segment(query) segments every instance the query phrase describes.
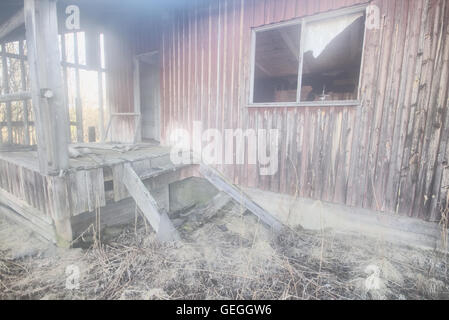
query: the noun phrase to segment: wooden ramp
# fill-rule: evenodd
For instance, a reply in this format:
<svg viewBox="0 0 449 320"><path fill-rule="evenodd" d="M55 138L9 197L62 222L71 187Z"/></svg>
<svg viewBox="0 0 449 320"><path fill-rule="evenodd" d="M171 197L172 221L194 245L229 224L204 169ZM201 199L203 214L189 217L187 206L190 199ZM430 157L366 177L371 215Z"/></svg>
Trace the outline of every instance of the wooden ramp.
<svg viewBox="0 0 449 320"><path fill-rule="evenodd" d="M284 227L284 225L272 215L256 203L247 195L239 188L228 181L218 171L211 167L202 163L199 170L200 174L219 190L227 194L237 202L246 208L251 212L257 216L263 222L268 226L272 228L276 232L280 232Z"/></svg>
<svg viewBox="0 0 449 320"><path fill-rule="evenodd" d="M124 165L123 182L129 193L134 199L138 207L143 213L150 224L157 234L158 239L164 242L179 241L180 239L179 235L170 220L166 212L159 209L157 203L140 178L129 163Z"/></svg>

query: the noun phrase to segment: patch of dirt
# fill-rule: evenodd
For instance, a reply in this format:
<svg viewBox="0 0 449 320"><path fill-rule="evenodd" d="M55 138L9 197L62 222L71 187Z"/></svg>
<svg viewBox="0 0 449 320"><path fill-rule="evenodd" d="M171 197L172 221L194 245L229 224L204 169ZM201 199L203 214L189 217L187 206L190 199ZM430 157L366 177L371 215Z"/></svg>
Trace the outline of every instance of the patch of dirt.
<svg viewBox="0 0 449 320"><path fill-rule="evenodd" d="M209 204L176 213L173 218L183 239L182 243L168 245L158 243L154 235L144 224L130 226L111 240L100 243L96 240L88 249L54 250L52 255L38 255L12 258L4 249L0 255L0 299L343 299L449 299L448 256L442 253L409 247L361 235L340 234L330 231L312 232L299 229L286 231L279 235L274 235L252 215L235 203L221 195L212 200ZM73 265L79 269L79 289L67 289L67 281L72 275Z"/></svg>

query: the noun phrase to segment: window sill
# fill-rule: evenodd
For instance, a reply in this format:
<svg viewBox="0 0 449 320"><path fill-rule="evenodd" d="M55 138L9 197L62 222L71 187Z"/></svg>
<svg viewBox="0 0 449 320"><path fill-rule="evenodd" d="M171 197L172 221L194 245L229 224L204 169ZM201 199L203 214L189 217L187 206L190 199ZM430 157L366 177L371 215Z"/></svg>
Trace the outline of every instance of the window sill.
<svg viewBox="0 0 449 320"><path fill-rule="evenodd" d="M317 101L308 102L294 103L284 103L286 102L278 103L251 103L246 106L249 108L278 108L309 107L361 107L361 101L349 100L347 101L321 101L323 102Z"/></svg>

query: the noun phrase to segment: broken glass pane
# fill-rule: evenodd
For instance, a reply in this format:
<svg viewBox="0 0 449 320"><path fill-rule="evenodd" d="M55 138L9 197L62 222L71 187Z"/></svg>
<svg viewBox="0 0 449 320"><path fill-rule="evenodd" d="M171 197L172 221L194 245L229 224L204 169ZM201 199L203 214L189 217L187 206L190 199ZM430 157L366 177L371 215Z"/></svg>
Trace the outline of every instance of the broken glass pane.
<svg viewBox="0 0 449 320"><path fill-rule="evenodd" d="M330 19L307 23L305 32L301 95L301 101L328 101L357 100L357 96L362 54L365 23L365 17L364 13L355 13L357 14L348 15Z"/></svg>

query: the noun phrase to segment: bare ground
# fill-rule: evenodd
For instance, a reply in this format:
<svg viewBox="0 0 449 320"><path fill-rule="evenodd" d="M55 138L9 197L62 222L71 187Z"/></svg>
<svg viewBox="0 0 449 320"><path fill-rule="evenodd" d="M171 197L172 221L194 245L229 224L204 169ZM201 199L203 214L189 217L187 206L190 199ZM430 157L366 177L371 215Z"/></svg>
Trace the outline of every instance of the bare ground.
<svg viewBox="0 0 449 320"><path fill-rule="evenodd" d="M0 299L343 299L449 299L448 256L438 251L425 250L384 241L381 236L375 238L349 234L339 234L329 230L311 232L300 229L289 230L275 236L252 216L230 201L226 206L219 210L211 212L207 206L177 213L175 220L184 239L182 243L168 245L157 243L154 235L143 222L120 229L110 229L91 236L94 240L88 248L65 250L52 247L40 242L30 233L0 217ZM71 274L71 266L75 266L80 270L79 289L72 290L66 289L66 283ZM19 237L24 245L17 245Z"/></svg>

